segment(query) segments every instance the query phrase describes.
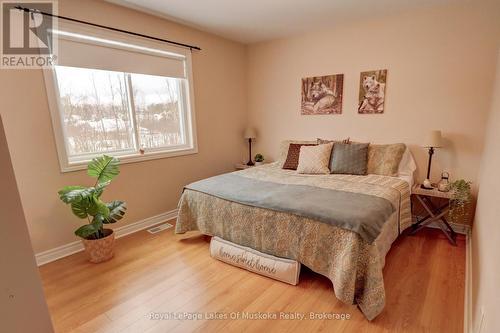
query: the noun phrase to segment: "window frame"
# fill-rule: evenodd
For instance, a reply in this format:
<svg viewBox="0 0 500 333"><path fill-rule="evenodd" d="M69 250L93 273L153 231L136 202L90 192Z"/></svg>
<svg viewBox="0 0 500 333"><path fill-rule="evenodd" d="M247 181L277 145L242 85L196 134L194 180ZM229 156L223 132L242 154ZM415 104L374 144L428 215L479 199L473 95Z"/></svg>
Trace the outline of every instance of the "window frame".
<svg viewBox="0 0 500 333"><path fill-rule="evenodd" d="M179 82L184 85L180 91L180 97L185 108L181 118L182 125L180 130L185 131L186 144L169 149L160 148L148 149L141 155L139 148L133 152L121 154L107 153L109 155L118 157L122 164L174 157L198 153L196 129L191 51L155 42L147 41L138 37L126 36L112 32L91 30L72 24L63 24L59 23L59 30L93 37L131 45L142 48L136 52L157 56L169 57L167 53L184 57L185 79ZM88 162L100 153L71 162L68 154L65 130L59 95L55 66L43 69L45 85L52 122L54 136L61 172L70 172L86 169ZM128 100L129 106L134 117L133 120L135 136L138 136L133 100ZM131 89L131 73L125 73L127 89ZM131 48L113 44L113 48L129 50ZM103 45L103 42L95 41L96 45ZM59 36L57 38L67 38L71 40L71 37Z"/></svg>

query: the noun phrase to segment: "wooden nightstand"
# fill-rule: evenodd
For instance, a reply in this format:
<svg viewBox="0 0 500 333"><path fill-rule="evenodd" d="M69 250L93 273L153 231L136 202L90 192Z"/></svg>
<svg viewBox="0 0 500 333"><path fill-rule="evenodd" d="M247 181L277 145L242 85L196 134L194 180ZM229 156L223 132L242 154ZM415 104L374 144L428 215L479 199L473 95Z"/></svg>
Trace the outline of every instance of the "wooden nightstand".
<svg viewBox="0 0 500 333"><path fill-rule="evenodd" d="M240 163L236 163L238 164L234 164L236 165L234 166L236 170L242 170L247 169L253 167L255 167L255 165L252 165L250 166L246 164Z"/></svg>
<svg viewBox="0 0 500 333"><path fill-rule="evenodd" d="M449 211L449 201L451 198L451 192L442 192L436 189L424 189L420 187L420 184L416 184L412 189L412 193L423 206L427 213L425 217L418 219L416 223L412 225L412 230L410 234L414 234L426 226L436 221L437 224L446 236L452 245L456 246L456 234L446 219L446 216ZM445 204L439 207L438 207L431 201L431 197L447 199Z"/></svg>
<svg viewBox="0 0 500 333"><path fill-rule="evenodd" d="M255 165L249 166L245 164L244 164L236 163L238 164L234 164L236 165L234 166L236 170L243 170L249 168L257 166ZM267 163L264 163L260 165L266 164Z"/></svg>

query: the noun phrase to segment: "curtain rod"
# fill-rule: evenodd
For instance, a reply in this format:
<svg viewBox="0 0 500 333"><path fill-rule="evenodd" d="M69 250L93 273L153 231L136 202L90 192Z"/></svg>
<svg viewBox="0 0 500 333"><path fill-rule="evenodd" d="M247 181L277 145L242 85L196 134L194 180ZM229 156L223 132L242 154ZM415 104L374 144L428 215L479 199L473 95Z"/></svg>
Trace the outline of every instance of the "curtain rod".
<svg viewBox="0 0 500 333"><path fill-rule="evenodd" d="M200 47L182 43L160 38L138 33L116 28L98 24L80 20L64 16L57 15L45 12L40 11L35 9L23 7L21 6L16 6L15 8L22 11L29 13L36 13L44 15L74 22L92 26L105 29L128 34L140 37L154 40L171 44L183 47L188 48L192 51L193 49L202 51Z"/></svg>

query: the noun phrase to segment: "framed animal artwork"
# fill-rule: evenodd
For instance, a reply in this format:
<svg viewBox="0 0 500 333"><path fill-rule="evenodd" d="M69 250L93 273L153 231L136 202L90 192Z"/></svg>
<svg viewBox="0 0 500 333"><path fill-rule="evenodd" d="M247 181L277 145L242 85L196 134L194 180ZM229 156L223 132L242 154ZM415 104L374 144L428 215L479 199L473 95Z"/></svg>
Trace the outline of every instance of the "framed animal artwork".
<svg viewBox="0 0 500 333"><path fill-rule="evenodd" d="M376 70L374 71L370 71L362 72L360 76L359 96L358 113L363 114L380 114L384 113L385 101L385 92L387 76L387 70Z"/></svg>
<svg viewBox="0 0 500 333"><path fill-rule="evenodd" d="M317 115L340 114L342 113L343 81L343 74L338 74L334 75L322 76L303 78L302 81L301 115Z"/></svg>

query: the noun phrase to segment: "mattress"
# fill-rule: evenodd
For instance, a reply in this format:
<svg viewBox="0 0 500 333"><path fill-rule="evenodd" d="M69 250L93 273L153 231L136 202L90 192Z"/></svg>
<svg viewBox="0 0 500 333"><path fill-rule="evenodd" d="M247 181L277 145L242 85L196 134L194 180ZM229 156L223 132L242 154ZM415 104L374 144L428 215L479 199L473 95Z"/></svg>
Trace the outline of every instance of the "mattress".
<svg viewBox="0 0 500 333"><path fill-rule="evenodd" d="M235 172L240 175L251 178L285 184L302 184L351 192L370 194L387 199L397 208L386 221L378 237L371 243L366 241L355 232L321 222L313 219L284 212L256 207L226 200L204 193L186 189L180 199L176 233L198 230L205 234L214 236L278 257L296 260L314 271L327 277L332 281L334 293L339 300L348 304L357 304L368 320L374 319L385 307L385 293L382 270L385 263L385 257L393 242L403 230L411 225L410 196L410 185L407 180L391 177L375 175L362 176L348 175L302 175L290 170L282 170L276 163Z"/></svg>

